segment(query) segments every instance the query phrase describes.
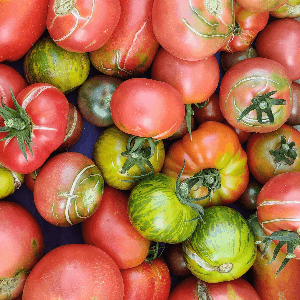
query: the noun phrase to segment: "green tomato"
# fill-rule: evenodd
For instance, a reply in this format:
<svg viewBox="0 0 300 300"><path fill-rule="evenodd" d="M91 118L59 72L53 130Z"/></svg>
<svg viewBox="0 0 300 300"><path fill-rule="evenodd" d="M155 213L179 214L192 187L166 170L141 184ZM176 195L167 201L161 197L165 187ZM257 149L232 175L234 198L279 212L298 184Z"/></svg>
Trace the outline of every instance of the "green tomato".
<svg viewBox="0 0 300 300"><path fill-rule="evenodd" d="M189 239L183 242L183 247L184 259L188 267L195 276L203 281L213 283L232 280L238 278L248 271L255 261L257 250L253 233L246 221L236 210L226 206L212 206L204 209L203 222L199 222L195 230Z"/></svg>

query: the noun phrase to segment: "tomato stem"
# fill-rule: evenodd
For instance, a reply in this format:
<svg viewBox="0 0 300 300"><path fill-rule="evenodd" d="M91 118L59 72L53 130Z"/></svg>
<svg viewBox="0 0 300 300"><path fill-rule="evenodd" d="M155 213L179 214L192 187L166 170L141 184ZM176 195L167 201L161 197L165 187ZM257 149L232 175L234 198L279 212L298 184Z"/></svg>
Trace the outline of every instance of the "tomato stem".
<svg viewBox="0 0 300 300"><path fill-rule="evenodd" d="M285 136L281 136L280 144L279 145L275 150L271 150L269 151L270 153L274 158L275 163L279 163L283 161L284 163L289 165L293 164L293 163L297 156L297 152L294 150L295 142L293 141L289 143L287 143L286 138Z"/></svg>

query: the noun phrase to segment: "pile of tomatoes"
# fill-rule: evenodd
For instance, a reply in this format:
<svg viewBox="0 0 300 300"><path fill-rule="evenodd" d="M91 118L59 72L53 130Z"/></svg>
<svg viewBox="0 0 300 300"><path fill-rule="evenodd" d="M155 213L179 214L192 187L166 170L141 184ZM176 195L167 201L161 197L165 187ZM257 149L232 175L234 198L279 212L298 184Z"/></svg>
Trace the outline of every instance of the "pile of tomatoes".
<svg viewBox="0 0 300 300"><path fill-rule="evenodd" d="M300 274L300 229L298 207L300 200L300 24L299 1L285 0L275 1L221 0L217 1L167 0L99 0L90 1L70 0L20 0L16 7L11 0L0 4L0 299L40 300L45 299L175 300L218 299L295 299L300 291L297 279Z"/></svg>

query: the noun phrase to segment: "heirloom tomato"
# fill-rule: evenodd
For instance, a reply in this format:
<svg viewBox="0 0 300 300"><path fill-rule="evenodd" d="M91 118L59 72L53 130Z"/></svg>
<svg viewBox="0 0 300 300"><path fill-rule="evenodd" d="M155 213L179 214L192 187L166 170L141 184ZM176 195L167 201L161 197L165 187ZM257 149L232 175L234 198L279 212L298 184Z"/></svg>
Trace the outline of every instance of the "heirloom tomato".
<svg viewBox="0 0 300 300"><path fill-rule="evenodd" d="M300 123L300 83L293 81L291 85L293 97L293 105L291 113L289 116L289 117L286 122L286 124L293 126L294 125L299 125Z"/></svg>
<svg viewBox="0 0 300 300"><path fill-rule="evenodd" d="M49 0L34 0L30 1L26 0L21 0L17 2L10 0L0 2L0 62L7 60L8 61L16 61L22 58L40 37L46 29L46 22Z"/></svg>
<svg viewBox="0 0 300 300"><path fill-rule="evenodd" d="M219 101L221 110L226 120L234 127L245 131L258 132L269 132L277 129L286 122L292 110L293 103L291 83L285 68L277 62L270 59L258 57L243 60L234 65L227 71L222 79L220 86Z"/></svg>
<svg viewBox="0 0 300 300"><path fill-rule="evenodd" d="M18 95L14 101L15 109L11 109L7 107L0 108L0 113L5 120L0 129L0 163L4 166L13 171L23 174L29 173L40 167L50 155L54 151L61 145L65 138L68 120L69 108L69 102L63 93L59 89L49 84L37 83L25 87Z"/></svg>
<svg viewBox="0 0 300 300"><path fill-rule="evenodd" d="M267 0L269 1L255 0L250 1L248 0L236 0L241 6L250 11L257 12L268 12L276 9L286 3L289 0Z"/></svg>
<svg viewBox="0 0 300 300"><path fill-rule="evenodd" d="M181 180L177 190L186 198L192 199L203 206L218 205L226 205L236 201L245 189L248 183L249 174L247 162L247 156L240 143L237 134L227 125L214 121L208 121L201 124L197 129L192 132L192 141L188 134L172 144L168 150L165 159L162 173L175 178L180 174ZM183 174L180 173L184 165Z"/></svg>
<svg viewBox="0 0 300 300"><path fill-rule="evenodd" d="M113 121L118 128L126 133L142 137L150 137L154 139L164 139L175 133L181 125L185 116L185 109L181 94L174 88L171 84L147 78L133 78L124 81L117 87L111 98L111 112Z"/></svg>
<svg viewBox="0 0 300 300"><path fill-rule="evenodd" d="M106 183L115 188L123 190L131 190L144 175L151 173L158 173L162 168L165 156L165 150L163 142L161 141L155 145L154 152L152 157L150 153L150 147L146 142L143 147L133 154L127 149L128 141L130 141L130 136L117 128L116 126L111 126L103 131L98 138L94 146L93 153L93 160L100 170Z"/></svg>
<svg viewBox="0 0 300 300"><path fill-rule="evenodd" d="M234 0L235 25L234 29L231 34L227 39L224 45L220 49L220 51L234 52L246 50L252 43L256 36L258 32L262 30L267 25L269 18L269 12L252 12L247 10L241 6Z"/></svg>
<svg viewBox="0 0 300 300"><path fill-rule="evenodd" d="M249 170L256 180L262 184L264 184L273 177L277 175L285 172L300 171L300 132L296 129L284 123L279 129L268 133L253 133L248 140L246 147L246 151L248 158L248 162Z"/></svg>
<svg viewBox="0 0 300 300"><path fill-rule="evenodd" d="M109 39L116 27L120 18L121 12L120 0L87 0L89 1L77 0L68 1L66 0L50 0L46 22L48 31L50 35L56 44L65 49L72 52L88 52L93 51L99 48Z"/></svg>
<svg viewBox="0 0 300 300"><path fill-rule="evenodd" d="M271 11L270 10L270 15L276 18L295 18L300 17L300 1L298 0L288 0L286 3L279 7Z"/></svg>
<svg viewBox="0 0 300 300"><path fill-rule="evenodd" d="M183 248L184 258L188 267L196 277L206 282L214 283L233 280L238 278L245 274L250 268L254 262L257 252L253 233L245 220L239 212L227 206L212 206L204 209L203 222L198 222L197 226L191 236L183 242Z"/></svg>
<svg viewBox="0 0 300 300"><path fill-rule="evenodd" d="M94 246L83 244L68 244L56 248L47 253L35 266L29 275L26 281L23 292L23 300L60 299L68 300L79 299L89 299L122 300L124 295L124 286L122 276L120 271L116 264L110 256L102 250Z"/></svg>
<svg viewBox="0 0 300 300"><path fill-rule="evenodd" d="M118 24L110 38L102 47L95 51L90 52L90 58L91 62L96 69L105 74L112 75L123 78L136 77L144 73L150 66L154 58L159 47L159 44L154 34L152 24L152 12L153 0L120 0L121 8L122 13Z"/></svg>
<svg viewBox="0 0 300 300"><path fill-rule="evenodd" d="M153 27L157 40L164 49L176 57L184 60L195 61L206 58L214 54L221 48L225 41L231 34L234 29L234 9L232 0L208 1L154 0L152 12Z"/></svg>

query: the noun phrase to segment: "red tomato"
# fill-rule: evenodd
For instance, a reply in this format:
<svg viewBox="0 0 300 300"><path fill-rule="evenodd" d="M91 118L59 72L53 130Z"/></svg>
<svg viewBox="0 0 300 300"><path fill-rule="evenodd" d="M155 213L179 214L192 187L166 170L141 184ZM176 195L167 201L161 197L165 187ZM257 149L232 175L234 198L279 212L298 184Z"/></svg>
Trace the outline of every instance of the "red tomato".
<svg viewBox="0 0 300 300"><path fill-rule="evenodd" d="M207 1L197 1L195 4L190 1L175 0L171 1L167 0L154 0L152 15L154 32L159 43L164 49L176 57L187 60L194 61L200 60L215 54L221 48L228 36L230 36L234 27L234 16L233 1L227 0L221 0L217 2Z"/></svg>
<svg viewBox="0 0 300 300"><path fill-rule="evenodd" d="M23 292L23 300L60 299L68 300L79 299L92 299L115 300L119 300L123 299L124 293L124 286L121 273L116 264L110 256L102 250L94 246L83 244L69 244L58 247L52 250L45 255L34 268L29 275L25 284Z"/></svg>
<svg viewBox="0 0 300 300"><path fill-rule="evenodd" d="M131 224L128 216L127 207L129 194L125 192L106 185L105 184L104 193L101 202L96 212L89 218L81 223L82 235L85 243L99 247L112 257L120 269L124 269L134 267L140 264L146 259L150 245L150 241L143 237Z"/></svg>
<svg viewBox="0 0 300 300"><path fill-rule="evenodd" d="M234 127L245 131L256 132L269 132L277 129L285 123L291 113L293 98L292 100L291 82L284 67L274 60L260 57L256 57L243 60L232 66L225 74L221 82L220 88L219 99L220 108L226 120Z"/></svg>
<svg viewBox="0 0 300 300"><path fill-rule="evenodd" d="M229 124L227 120L225 118L224 123L225 124L227 125L235 131L238 137L241 144L242 144L246 143L252 133L247 131L242 130L234 127L230 124Z"/></svg>
<svg viewBox="0 0 300 300"><path fill-rule="evenodd" d="M258 34L255 42L255 46L258 54L258 56L267 58L272 59L278 62L286 68L287 74L291 80L295 80L300 79L300 22L296 20L288 18L283 19L275 20L271 22Z"/></svg>
<svg viewBox="0 0 300 300"><path fill-rule="evenodd" d="M22 291L29 272L36 264L43 255L44 247L44 238L39 224L35 218L21 205L13 202L5 201L0 201L0 250L1 254L0 259L0 299L11 299L18 296Z"/></svg>
<svg viewBox="0 0 300 300"><path fill-rule="evenodd" d="M26 0L22 0L18 1L17 6L15 1L8 0L8 1L0 1L0 62L7 60L10 61L16 61L22 58L40 37L46 29L46 19L49 0L34 0L30 1Z"/></svg>
<svg viewBox="0 0 300 300"><path fill-rule="evenodd" d="M289 0L267 0L269 1L254 0L248 1L250 0L236 0L241 6L250 11L257 12L268 12L272 10L274 10L279 7L286 3Z"/></svg>
<svg viewBox="0 0 300 300"><path fill-rule="evenodd" d="M159 46L159 44L154 34L152 24L152 12L153 0L120 0L122 14L121 15L120 20L110 39L99 49L90 53L90 59L93 66L101 72L108 75L113 75L124 78L134 77L144 73L150 66L155 56Z"/></svg>
<svg viewBox="0 0 300 300"><path fill-rule="evenodd" d="M235 279L231 281L222 282L218 283L207 283L200 280L194 276L189 276L177 285L172 291L168 300L191 300L206 299L221 300L225 299L244 300L261 300L257 293L253 287L249 282L242 278Z"/></svg>
<svg viewBox="0 0 300 300"><path fill-rule="evenodd" d="M180 93L185 104L199 103L204 101L211 96L218 86L220 75L220 69L216 57L213 55L202 60L196 61L188 61L177 58L162 48L160 48L152 64L151 71L151 79L162 81L170 84L176 88Z"/></svg>
<svg viewBox="0 0 300 300"><path fill-rule="evenodd" d="M291 85L293 97L293 105L291 115L290 113L288 120L287 118L286 124L293 126L294 125L299 125L300 123L300 83L296 82L293 81Z"/></svg>
<svg viewBox="0 0 300 300"><path fill-rule="evenodd" d="M80 0L74 1L50 0L47 18L47 28L50 35L57 45L66 50L73 52L88 52L93 51L99 48L109 39L116 27L120 18L121 11L120 0Z"/></svg>
<svg viewBox="0 0 300 300"><path fill-rule="evenodd" d="M164 139L174 134L180 128L185 116L185 108L180 93L171 85L167 83L145 78L134 78L122 82L116 89L111 98L111 112L114 123L119 129L128 134L144 137L151 137L155 139Z"/></svg>
<svg viewBox="0 0 300 300"><path fill-rule="evenodd" d="M92 215L98 208L102 198L104 186L104 181L101 172L91 159L81 153L73 152L66 152L56 155L51 158L44 164L39 172L34 185L34 202L37 209L43 218L50 223L57 226L70 226L81 222Z"/></svg>
<svg viewBox="0 0 300 300"><path fill-rule="evenodd" d="M261 31L267 25L269 17L269 12L252 12L247 10L243 7L238 4L239 3L235 1L234 7L235 19L235 27L230 37L228 37L225 44L219 49L222 51L232 52L243 51L247 49L252 43L259 31Z"/></svg>
<svg viewBox="0 0 300 300"><path fill-rule="evenodd" d="M163 258L159 257L150 262L151 261L145 261L136 267L125 269L120 271L122 275L124 284L124 300L138 300L142 299L147 300L167 300L169 296L170 292L171 284L171 278L169 270L167 265Z"/></svg>
<svg viewBox="0 0 300 300"><path fill-rule="evenodd" d="M0 163L11 170L23 174L30 173L38 168L44 163L51 153L61 145L65 138L69 111L69 103L66 97L60 90L49 84L43 83L37 83L28 86L21 91L16 98L22 115L19 116L16 123L16 118L7 117L7 121L11 123L9 128L16 136L7 138L8 134L7 132L0 132L0 139L8 138L0 143ZM29 144L31 151L28 147ZM16 130L19 125L20 127Z"/></svg>

